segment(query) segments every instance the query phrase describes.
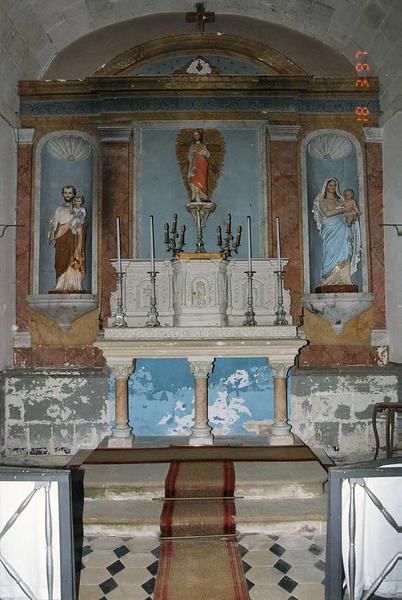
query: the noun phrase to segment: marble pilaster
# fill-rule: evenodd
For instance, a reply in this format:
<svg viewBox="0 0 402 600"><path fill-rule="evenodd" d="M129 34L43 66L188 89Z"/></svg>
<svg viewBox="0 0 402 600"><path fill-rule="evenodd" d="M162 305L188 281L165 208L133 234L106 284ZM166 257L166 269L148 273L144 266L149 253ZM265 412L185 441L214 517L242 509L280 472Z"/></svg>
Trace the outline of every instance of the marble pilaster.
<svg viewBox="0 0 402 600"><path fill-rule="evenodd" d="M16 217L16 223L24 226L16 228L16 324L20 331L24 331L28 330L29 322L29 314L30 310L27 305L25 298L29 293L30 271L30 246L32 238L31 223L31 204L32 182L33 158L33 140L36 129L19 129L18 134L18 183Z"/></svg>
<svg viewBox="0 0 402 600"><path fill-rule="evenodd" d="M373 306L373 328L378 329L386 328L385 297L384 268L384 228L379 225L384 222L383 213L383 176L382 157L381 130L378 128L370 128L370 135L366 134L366 142L365 146L366 158L367 189L368 225L369 233L368 248L370 248L371 280L371 291L375 293L375 298Z"/></svg>
<svg viewBox="0 0 402 600"><path fill-rule="evenodd" d="M131 127L111 126L99 128L102 144L101 150L102 170L102 230L101 249L100 253L102 257L100 290L101 298L101 317L104 324L110 314L110 296L116 287L116 275L110 260L116 257L116 217L120 216L121 230L121 251L122 257L129 257L131 253L130 248L131 233L130 228L130 195L129 191L130 183L130 151Z"/></svg>
<svg viewBox="0 0 402 600"><path fill-rule="evenodd" d="M271 207L269 231L270 246L269 251L269 256L276 256L276 236L274 225L276 216L280 218L281 240L281 250L282 256L290 257L285 270L284 287L291 290L291 314L296 323L301 311L300 301L301 291L301 274L300 269L301 261L300 230L301 225L300 216L300 198L298 182L298 163L297 140L300 126L270 125L268 127L270 146L269 154L270 166L271 196Z"/></svg>

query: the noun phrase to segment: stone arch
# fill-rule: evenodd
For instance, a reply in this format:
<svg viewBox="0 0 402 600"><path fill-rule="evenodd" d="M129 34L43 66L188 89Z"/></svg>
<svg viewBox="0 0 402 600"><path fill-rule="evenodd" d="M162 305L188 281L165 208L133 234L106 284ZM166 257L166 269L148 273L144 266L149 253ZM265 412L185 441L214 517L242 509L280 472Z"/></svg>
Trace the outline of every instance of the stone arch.
<svg viewBox="0 0 402 600"><path fill-rule="evenodd" d="M130 70L163 57L192 54L197 56L203 53L213 53L236 57L252 63L260 68L268 75L306 75L305 71L288 58L279 52L257 41L243 38L228 34L223 35L191 33L192 34L173 35L141 44L119 54L96 71L95 76L124 76Z"/></svg>

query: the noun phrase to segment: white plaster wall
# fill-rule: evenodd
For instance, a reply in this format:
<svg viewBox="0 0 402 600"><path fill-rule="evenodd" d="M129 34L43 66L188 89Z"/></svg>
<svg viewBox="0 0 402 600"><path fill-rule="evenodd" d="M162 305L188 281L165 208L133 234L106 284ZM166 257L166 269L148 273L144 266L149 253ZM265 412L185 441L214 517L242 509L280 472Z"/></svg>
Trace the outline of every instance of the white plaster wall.
<svg viewBox="0 0 402 600"><path fill-rule="evenodd" d="M387 324L390 341L390 361L402 363L402 237L398 237L395 228L385 227L385 265ZM402 223L402 111L400 111L384 125L383 153L384 167L384 223Z"/></svg>
<svg viewBox="0 0 402 600"><path fill-rule="evenodd" d="M15 319L15 228L9 228L0 239L0 369L11 366L12 362L12 330ZM0 224L16 223L16 192L17 170L17 147L15 139L15 129L0 116Z"/></svg>

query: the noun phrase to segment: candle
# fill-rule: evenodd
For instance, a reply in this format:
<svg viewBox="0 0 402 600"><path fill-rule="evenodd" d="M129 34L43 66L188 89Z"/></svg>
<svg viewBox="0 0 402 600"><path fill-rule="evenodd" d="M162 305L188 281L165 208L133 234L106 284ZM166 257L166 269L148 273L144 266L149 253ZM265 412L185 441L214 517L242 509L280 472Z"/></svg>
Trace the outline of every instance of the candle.
<svg viewBox="0 0 402 600"><path fill-rule="evenodd" d="M152 215L149 217L150 221L150 243L151 263L151 271L154 272L155 270L155 257L154 236L154 228L153 217Z"/></svg>
<svg viewBox="0 0 402 600"><path fill-rule="evenodd" d="M280 226L279 217L276 217L276 234L277 254L277 270L281 272L281 259L280 238Z"/></svg>
<svg viewBox="0 0 402 600"><path fill-rule="evenodd" d="M120 273L122 272L121 257L121 251L120 230L120 217L116 217L116 230L117 250L118 271Z"/></svg>
<svg viewBox="0 0 402 600"><path fill-rule="evenodd" d="M247 215L247 222L248 242L248 271L252 272L252 261L251 259L252 255L251 234L251 217Z"/></svg>

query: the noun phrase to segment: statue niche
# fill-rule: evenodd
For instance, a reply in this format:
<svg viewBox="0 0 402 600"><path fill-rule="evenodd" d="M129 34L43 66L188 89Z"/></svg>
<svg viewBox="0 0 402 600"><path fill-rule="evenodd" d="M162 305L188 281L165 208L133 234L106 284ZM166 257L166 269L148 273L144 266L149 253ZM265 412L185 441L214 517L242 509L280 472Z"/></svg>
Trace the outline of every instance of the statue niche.
<svg viewBox="0 0 402 600"><path fill-rule="evenodd" d="M364 200L362 196L361 173L359 173L357 152L351 136L335 131L318 132L306 143L306 174L305 191L308 217L307 221L309 246L309 271L310 279L309 292L330 291L348 291L353 292L362 291L362 236L364 228Z"/></svg>

